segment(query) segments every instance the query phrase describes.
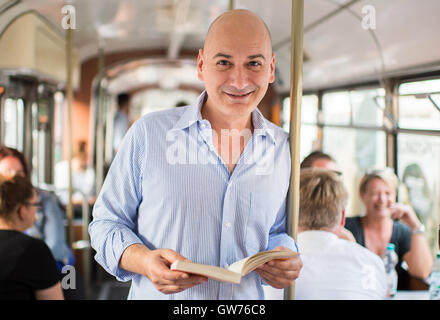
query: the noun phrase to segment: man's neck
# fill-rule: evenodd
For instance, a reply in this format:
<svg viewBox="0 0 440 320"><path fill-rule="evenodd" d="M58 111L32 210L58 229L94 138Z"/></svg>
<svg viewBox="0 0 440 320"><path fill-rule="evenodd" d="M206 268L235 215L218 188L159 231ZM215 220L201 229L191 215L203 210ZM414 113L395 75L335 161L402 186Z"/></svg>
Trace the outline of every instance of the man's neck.
<svg viewBox="0 0 440 320"><path fill-rule="evenodd" d="M210 122L213 133L213 144L218 153L225 163L231 175L247 143L250 139L253 133L253 127L251 113L242 117L231 118L227 117L219 112L214 108L210 108L208 102L206 102L201 111L202 118L207 120Z"/></svg>
<svg viewBox="0 0 440 320"><path fill-rule="evenodd" d="M212 129L219 133L223 129L232 131L231 130L235 129L239 132L248 129L253 133L252 113L245 115L241 117L230 118L218 112L214 108L210 108L208 101L207 101L202 108L201 112L202 118L207 120L210 122Z"/></svg>
<svg viewBox="0 0 440 320"><path fill-rule="evenodd" d="M302 229L299 225L298 228L298 233L301 233L307 231L323 231L335 234L336 235L338 235L340 228L339 226L333 227L323 227L319 229Z"/></svg>

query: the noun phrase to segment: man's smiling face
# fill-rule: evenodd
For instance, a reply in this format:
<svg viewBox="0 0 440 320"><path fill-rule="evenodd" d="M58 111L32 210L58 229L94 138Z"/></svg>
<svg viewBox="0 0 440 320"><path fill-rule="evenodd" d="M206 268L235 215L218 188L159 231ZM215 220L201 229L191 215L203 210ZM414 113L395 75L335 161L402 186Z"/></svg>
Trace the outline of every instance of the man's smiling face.
<svg viewBox="0 0 440 320"><path fill-rule="evenodd" d="M243 10L238 10L221 16L211 27L206 38L204 49L199 51L198 62L198 78L204 82L208 97L207 104L225 116L231 118L249 115L258 105L266 93L268 84L274 81L275 62L271 47L270 35L263 22L255 15Z"/></svg>

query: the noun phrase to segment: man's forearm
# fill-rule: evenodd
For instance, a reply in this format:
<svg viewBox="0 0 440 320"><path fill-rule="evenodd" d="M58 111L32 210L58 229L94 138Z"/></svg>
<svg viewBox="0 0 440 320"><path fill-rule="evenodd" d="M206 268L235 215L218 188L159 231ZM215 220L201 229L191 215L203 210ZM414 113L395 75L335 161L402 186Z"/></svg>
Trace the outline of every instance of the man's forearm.
<svg viewBox="0 0 440 320"><path fill-rule="evenodd" d="M127 271L139 274L145 275L145 258L150 251L147 247L141 244L133 244L125 249L122 255L119 263L119 267Z"/></svg>

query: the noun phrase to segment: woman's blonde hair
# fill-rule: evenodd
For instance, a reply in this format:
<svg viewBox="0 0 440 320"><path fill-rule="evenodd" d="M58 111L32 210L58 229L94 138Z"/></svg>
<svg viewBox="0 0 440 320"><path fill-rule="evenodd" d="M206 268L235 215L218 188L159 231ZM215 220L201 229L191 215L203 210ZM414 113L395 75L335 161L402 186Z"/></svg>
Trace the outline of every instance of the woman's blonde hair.
<svg viewBox="0 0 440 320"><path fill-rule="evenodd" d="M359 193L361 194L365 194L367 190L368 183L372 180L376 178L380 179L381 180L387 184L394 192L397 192L398 187L399 183L398 177L394 173L393 169L389 168L385 168L383 169L377 169L369 171L362 177L359 188Z"/></svg>
<svg viewBox="0 0 440 320"><path fill-rule="evenodd" d="M300 202L299 225L303 230L318 230L322 228L330 228L336 226L340 221L342 212L347 202L348 194L338 174L328 169L314 168L306 168L301 170L300 181Z"/></svg>

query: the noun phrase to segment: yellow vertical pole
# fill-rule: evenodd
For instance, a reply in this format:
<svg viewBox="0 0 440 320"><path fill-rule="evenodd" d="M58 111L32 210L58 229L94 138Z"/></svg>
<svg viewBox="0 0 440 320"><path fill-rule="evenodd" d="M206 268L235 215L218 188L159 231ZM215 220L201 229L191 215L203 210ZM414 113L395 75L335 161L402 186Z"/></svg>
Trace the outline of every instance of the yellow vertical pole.
<svg viewBox="0 0 440 320"><path fill-rule="evenodd" d="M67 149L69 166L68 181L68 191L69 201L67 205L66 212L67 219L68 223L68 242L71 248L74 241L73 223L74 213L73 215L72 190L72 151L73 147L72 136L72 116L73 100L72 69L73 61L72 63L73 37L73 31L70 27L66 31L66 47L67 77L66 82L67 104L67 136L68 145Z"/></svg>
<svg viewBox="0 0 440 320"><path fill-rule="evenodd" d="M104 132L104 107L103 83L105 68L105 59L104 44L100 39L100 43L98 51L98 91L97 89L98 95L95 100L96 105L97 109L97 126L96 130L97 134L96 143L96 194L99 194L103 184L104 180L104 166L105 162L104 155L105 151Z"/></svg>
<svg viewBox="0 0 440 320"><path fill-rule="evenodd" d="M302 87L303 46L303 28L304 0L292 0L291 31L291 61L290 84L290 103L291 111L290 130L289 134L290 140L291 162L291 172L288 203L288 232L296 241L297 237L299 208L299 191L300 169L300 135L301 113ZM287 289L287 299L293 300L295 288L294 284Z"/></svg>
<svg viewBox="0 0 440 320"><path fill-rule="evenodd" d="M234 5L234 0L229 0L229 10L234 10L235 4Z"/></svg>

